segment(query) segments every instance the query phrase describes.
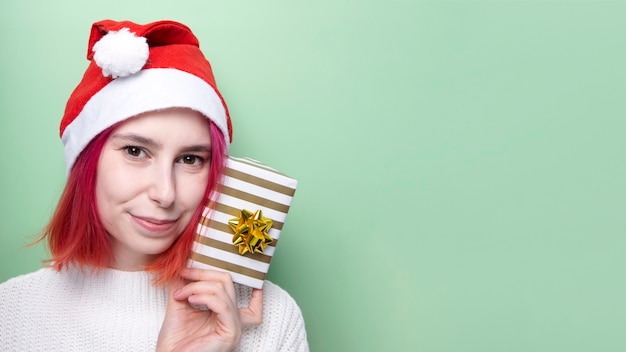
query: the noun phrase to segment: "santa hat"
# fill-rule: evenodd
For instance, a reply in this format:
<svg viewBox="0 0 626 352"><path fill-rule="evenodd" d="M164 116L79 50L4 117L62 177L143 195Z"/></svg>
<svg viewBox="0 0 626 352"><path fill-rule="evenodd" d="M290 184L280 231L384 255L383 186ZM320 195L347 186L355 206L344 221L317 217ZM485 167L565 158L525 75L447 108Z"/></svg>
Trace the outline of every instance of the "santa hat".
<svg viewBox="0 0 626 352"><path fill-rule="evenodd" d="M82 79L69 98L60 127L60 133L64 146L68 174L77 157L93 138L109 127L128 118L144 112L176 107L190 108L201 113L216 124L223 134L228 146L232 138L232 127L226 104L217 88L210 64L200 50L198 40L187 26L173 21L160 21L142 25L126 21L122 22L104 20L93 24L86 58L91 61Z"/></svg>

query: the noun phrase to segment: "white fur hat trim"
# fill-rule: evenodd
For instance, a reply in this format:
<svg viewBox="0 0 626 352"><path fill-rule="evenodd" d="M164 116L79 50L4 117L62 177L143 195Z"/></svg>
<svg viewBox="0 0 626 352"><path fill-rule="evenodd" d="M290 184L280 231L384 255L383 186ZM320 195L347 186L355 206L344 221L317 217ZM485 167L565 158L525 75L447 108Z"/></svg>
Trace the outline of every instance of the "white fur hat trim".
<svg viewBox="0 0 626 352"><path fill-rule="evenodd" d="M215 123L225 136L226 146L230 144L228 129L228 120L225 108L220 98L214 89L203 80L196 76L180 70L169 68L147 69L131 76L117 79L112 81L97 93L87 102L79 115L66 128L62 136L65 152L67 171L68 175L77 157L93 138L108 127L141 113L177 107L191 109L199 112Z"/></svg>

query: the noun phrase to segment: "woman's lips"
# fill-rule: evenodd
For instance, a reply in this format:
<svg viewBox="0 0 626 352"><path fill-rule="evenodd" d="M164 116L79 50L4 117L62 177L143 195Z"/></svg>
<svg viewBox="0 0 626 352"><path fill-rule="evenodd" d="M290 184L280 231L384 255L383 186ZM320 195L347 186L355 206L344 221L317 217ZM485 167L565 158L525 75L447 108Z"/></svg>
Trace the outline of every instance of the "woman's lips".
<svg viewBox="0 0 626 352"><path fill-rule="evenodd" d="M171 229L175 225L177 220L157 219L132 215L133 220L140 226L150 232L159 233L165 232Z"/></svg>

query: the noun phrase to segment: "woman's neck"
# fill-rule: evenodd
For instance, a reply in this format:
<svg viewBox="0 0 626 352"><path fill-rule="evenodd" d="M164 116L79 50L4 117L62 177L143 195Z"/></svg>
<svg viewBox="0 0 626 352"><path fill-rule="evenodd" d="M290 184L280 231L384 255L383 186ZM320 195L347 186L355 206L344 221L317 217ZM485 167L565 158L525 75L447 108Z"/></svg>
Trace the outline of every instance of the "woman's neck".
<svg viewBox="0 0 626 352"><path fill-rule="evenodd" d="M126 247L118 245L115 240L111 240L111 248L113 257L109 265L110 268L122 271L142 271L159 256L157 255L152 255L134 252Z"/></svg>

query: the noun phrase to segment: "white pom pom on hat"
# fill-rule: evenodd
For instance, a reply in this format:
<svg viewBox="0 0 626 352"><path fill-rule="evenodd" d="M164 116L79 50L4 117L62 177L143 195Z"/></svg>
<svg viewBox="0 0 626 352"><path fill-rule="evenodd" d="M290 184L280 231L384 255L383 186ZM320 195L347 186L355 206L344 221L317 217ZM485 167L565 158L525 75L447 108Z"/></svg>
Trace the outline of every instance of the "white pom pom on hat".
<svg viewBox="0 0 626 352"><path fill-rule="evenodd" d="M138 37L127 28L123 28L118 31L112 31L108 33L103 37L93 46L94 60L99 67L101 67L104 76L111 76L112 78L125 77L138 72L145 64L148 58L149 52L149 48L145 37Z"/></svg>
<svg viewBox="0 0 626 352"><path fill-rule="evenodd" d="M184 107L198 111L212 121L222 131L228 147L232 140L232 125L227 106L217 87L210 64L200 50L198 40L187 26L173 21L159 21L142 25L127 21L102 20L92 25L87 54L90 64L83 77L69 98L60 125L60 133L64 146L67 172L69 173L77 157L93 138L103 131L119 122L144 112L175 107Z"/></svg>

